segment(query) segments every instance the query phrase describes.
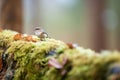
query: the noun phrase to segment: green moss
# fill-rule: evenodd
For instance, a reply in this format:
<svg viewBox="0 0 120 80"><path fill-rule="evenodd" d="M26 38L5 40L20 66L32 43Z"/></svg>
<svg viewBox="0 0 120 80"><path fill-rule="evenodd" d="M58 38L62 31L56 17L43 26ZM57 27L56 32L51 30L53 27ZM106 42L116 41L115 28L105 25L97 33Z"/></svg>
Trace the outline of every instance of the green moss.
<svg viewBox="0 0 120 80"><path fill-rule="evenodd" d="M6 61L7 63L8 68L14 70L14 80L113 80L114 77L119 80L120 79L119 74L117 74L111 73L111 70L116 67L116 66L120 68L120 52L112 52L108 51L108 52L97 53L92 50L88 49L85 49L81 47L76 47L72 49L69 48L64 42L50 38L45 38L44 41L39 41L40 39L36 36L34 36L37 42L27 41L26 41L23 39L16 41L13 38L15 34L17 34L18 33L13 31L7 30L2 30L4 31L0 32L0 55L4 54L3 53L7 55ZM57 68L53 65L50 66L49 60L54 59L53 63L54 63L63 67L59 68ZM53 51L53 55L49 54L50 51ZM14 67L11 66L15 65L14 66Z"/></svg>
<svg viewBox="0 0 120 80"><path fill-rule="evenodd" d="M63 57L67 57L68 61L64 67L60 70L54 67L54 66L49 69L46 73L44 77L44 80L107 80L109 77L109 75L107 75L109 71L109 67L115 63L117 62L119 65L120 59L120 54L117 52L112 52L105 56L105 53L97 54L91 51L87 50L84 49L80 51L77 49L71 49L73 50L69 49L71 50L66 50L64 54L62 54L56 59L60 62L65 58ZM63 75L61 74L63 70L66 70L67 71L66 74ZM85 51L85 54L81 53L81 51ZM89 53L91 54L86 54ZM90 53L91 52L93 53ZM90 56L91 55L93 56Z"/></svg>
<svg viewBox="0 0 120 80"><path fill-rule="evenodd" d="M3 46L8 47L11 42L15 40L13 38L16 33L17 35L17 32L9 30L2 30L4 31L0 32L0 46L3 47Z"/></svg>

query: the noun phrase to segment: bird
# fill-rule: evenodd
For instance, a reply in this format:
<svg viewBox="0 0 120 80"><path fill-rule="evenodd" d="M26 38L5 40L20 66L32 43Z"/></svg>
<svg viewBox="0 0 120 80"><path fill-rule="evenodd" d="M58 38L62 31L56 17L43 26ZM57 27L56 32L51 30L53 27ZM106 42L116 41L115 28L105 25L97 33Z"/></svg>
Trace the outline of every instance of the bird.
<svg viewBox="0 0 120 80"><path fill-rule="evenodd" d="M45 40L45 38L48 38L48 34L42 29L39 27L35 27L34 34L40 38L40 40Z"/></svg>

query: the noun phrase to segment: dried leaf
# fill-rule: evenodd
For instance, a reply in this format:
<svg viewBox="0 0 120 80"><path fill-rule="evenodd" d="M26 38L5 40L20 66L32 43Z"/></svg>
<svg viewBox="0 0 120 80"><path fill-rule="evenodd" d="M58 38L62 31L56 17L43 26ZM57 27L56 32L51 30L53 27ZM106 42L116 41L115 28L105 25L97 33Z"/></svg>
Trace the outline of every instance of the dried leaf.
<svg viewBox="0 0 120 80"><path fill-rule="evenodd" d="M26 39L24 40L28 41L32 41L33 40L32 36L28 36L24 38Z"/></svg>
<svg viewBox="0 0 120 80"><path fill-rule="evenodd" d="M48 63L49 65L54 67L58 69L62 69L63 67L64 66L60 64L55 58L51 58Z"/></svg>
<svg viewBox="0 0 120 80"><path fill-rule="evenodd" d="M14 36L14 40L21 40L22 38L22 34L19 33Z"/></svg>
<svg viewBox="0 0 120 80"><path fill-rule="evenodd" d="M66 43L70 49L72 49L78 47L78 45L76 44Z"/></svg>

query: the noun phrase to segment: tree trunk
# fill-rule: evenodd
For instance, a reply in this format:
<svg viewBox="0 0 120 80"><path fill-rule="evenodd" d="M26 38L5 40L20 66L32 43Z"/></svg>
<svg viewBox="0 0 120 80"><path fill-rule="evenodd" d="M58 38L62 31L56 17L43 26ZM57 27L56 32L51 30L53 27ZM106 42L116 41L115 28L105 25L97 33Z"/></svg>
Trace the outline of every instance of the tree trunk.
<svg viewBox="0 0 120 80"><path fill-rule="evenodd" d="M120 22L119 22L117 27L116 30L116 41L115 39L116 43L116 49L119 50L120 50ZM116 0L118 1L115 1L116 7L115 5L116 9L115 7L118 17L118 21L120 21L120 7L119 9L120 5L119 7L120 0Z"/></svg>
<svg viewBox="0 0 120 80"><path fill-rule="evenodd" d="M91 32L88 32L92 35L90 37L91 39L91 44L94 50L99 51L104 50L102 49L106 49L106 40L105 25L104 27L102 18L103 12L105 8L105 2L106 4L105 0L86 0L87 2L87 8L88 14L87 12L88 16L88 19L87 17L88 21L88 28L90 28L89 31Z"/></svg>
<svg viewBox="0 0 120 80"><path fill-rule="evenodd" d="M9 29L14 30L20 32L22 32L22 0L0 0L1 6L0 22L0 26L4 29Z"/></svg>

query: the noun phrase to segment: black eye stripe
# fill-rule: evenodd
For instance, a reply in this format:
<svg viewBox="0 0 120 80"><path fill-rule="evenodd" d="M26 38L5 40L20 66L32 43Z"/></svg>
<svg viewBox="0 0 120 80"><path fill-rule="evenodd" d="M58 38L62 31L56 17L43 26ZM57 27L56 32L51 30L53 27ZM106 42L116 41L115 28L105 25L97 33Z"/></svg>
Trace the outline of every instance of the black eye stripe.
<svg viewBox="0 0 120 80"><path fill-rule="evenodd" d="M41 30L39 29L34 29L37 30Z"/></svg>
<svg viewBox="0 0 120 80"><path fill-rule="evenodd" d="M40 27L35 27L35 30L40 30Z"/></svg>

